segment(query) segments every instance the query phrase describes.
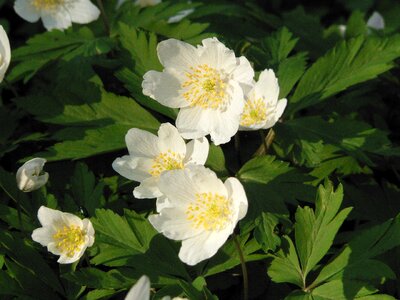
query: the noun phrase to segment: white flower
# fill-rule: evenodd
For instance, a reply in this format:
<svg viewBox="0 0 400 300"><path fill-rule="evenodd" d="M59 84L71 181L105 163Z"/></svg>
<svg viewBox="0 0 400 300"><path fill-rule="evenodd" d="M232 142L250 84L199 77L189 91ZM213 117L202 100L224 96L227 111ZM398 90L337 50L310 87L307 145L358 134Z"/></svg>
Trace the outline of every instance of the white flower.
<svg viewBox="0 0 400 300"><path fill-rule="evenodd" d="M7 35L3 27L0 24L0 82L2 82L5 74L7 70L10 63L11 57L11 52L9 40Z"/></svg>
<svg viewBox="0 0 400 300"><path fill-rule="evenodd" d="M156 5L162 2L160 1L162 0L136 0L135 3L137 5L141 7L152 6ZM128 0L119 0L117 4L117 8L118 7L123 3L127 1Z"/></svg>
<svg viewBox="0 0 400 300"><path fill-rule="evenodd" d="M285 98L278 101L279 93L279 88L278 81L272 69L268 69L260 73L259 80L255 83L253 87L245 96L246 100L243 112L240 121L240 130L251 130L272 128L282 115L287 104L287 100Z"/></svg>
<svg viewBox="0 0 400 300"><path fill-rule="evenodd" d="M125 298L125 300L149 300L150 298L150 282L149 278L145 275L143 275L131 288ZM175 297L172 300L188 300L187 298ZM161 299L164 300L171 300L171 297L169 296L165 296Z"/></svg>
<svg viewBox="0 0 400 300"><path fill-rule="evenodd" d="M44 26L47 30L58 29L62 30L70 27L72 23L84 24L89 23L97 19L100 14L100 10L89 0L15 0L14 9L20 17L31 23L36 22L41 18Z"/></svg>
<svg viewBox="0 0 400 300"><path fill-rule="evenodd" d="M236 178L229 178L223 183L212 170L198 165L192 165L183 170L162 174L159 183L160 190L168 198L169 206L161 209L160 213L149 217L149 221L156 229L170 239L183 241L179 254L180 259L188 265L194 265L201 261L212 257L225 242L234 229L238 221L246 215L248 204L244 188Z"/></svg>
<svg viewBox="0 0 400 300"><path fill-rule="evenodd" d="M42 158L34 158L24 163L18 170L16 174L16 179L18 187L21 191L26 192L30 192L38 189L47 183L49 176L48 172L42 172L44 164L46 163L46 160Z"/></svg>
<svg viewBox="0 0 400 300"><path fill-rule="evenodd" d="M38 211L38 219L43 227L35 229L32 234L32 239L43 246L47 246L48 251L56 255L61 255L57 262L61 264L68 264L77 261L83 254L87 247L91 247L94 242L94 229L89 219L81 219L73 214L67 213L41 206Z"/></svg>
<svg viewBox="0 0 400 300"><path fill-rule="evenodd" d="M209 38L202 41L202 45L195 47L187 43L172 39L167 40L159 43L157 49L159 59L164 68L163 72L150 71L145 74L142 86L144 94L149 96L167 107L181 108L176 121L176 126L184 138L189 139L199 138L209 134L216 145L228 142L238 129L240 116L243 110L244 100L242 86L250 85L253 79L254 72L248 60L244 57L236 58L234 52L226 47L215 38Z"/></svg>
<svg viewBox="0 0 400 300"><path fill-rule="evenodd" d="M186 144L176 128L169 123L163 123L158 130L158 137L155 135L146 131L134 128L129 130L125 137L129 155L124 156L115 160L112 165L113 169L121 175L131 180L137 181L142 183L134 189L134 196L137 198L153 198L162 196L158 186L159 177L163 172L183 168L190 164L204 164L208 156L209 146L207 139L204 138L193 140Z"/></svg>
<svg viewBox="0 0 400 300"><path fill-rule="evenodd" d="M367 27L370 28L377 30L383 30L385 26L384 20L382 16L379 12L374 11L372 15L370 17L367 22Z"/></svg>
<svg viewBox="0 0 400 300"><path fill-rule="evenodd" d="M125 298L125 300L149 300L150 298L150 281L148 277L144 275L143 275L129 291Z"/></svg>

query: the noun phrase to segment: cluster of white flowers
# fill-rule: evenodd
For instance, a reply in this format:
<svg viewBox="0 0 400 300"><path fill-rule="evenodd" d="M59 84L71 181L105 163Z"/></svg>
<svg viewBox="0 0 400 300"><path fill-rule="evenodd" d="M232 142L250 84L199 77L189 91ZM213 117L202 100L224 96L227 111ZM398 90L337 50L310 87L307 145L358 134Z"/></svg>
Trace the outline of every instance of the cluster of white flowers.
<svg viewBox="0 0 400 300"><path fill-rule="evenodd" d="M213 142L217 145L229 142L239 129L244 130L252 130L272 127L281 116L286 106L286 98L278 101L279 93L279 86L273 70L266 70L260 74L259 82L254 82L254 72L248 60L244 57L236 57L233 51L229 49L215 38L209 38L202 41L202 45L195 47L179 40L171 39L159 43L157 50L159 59L164 68L163 72L150 71L145 74L142 85L144 94L149 96L167 107L180 108L176 122L176 126L183 137L189 139L201 138L209 134Z"/></svg>

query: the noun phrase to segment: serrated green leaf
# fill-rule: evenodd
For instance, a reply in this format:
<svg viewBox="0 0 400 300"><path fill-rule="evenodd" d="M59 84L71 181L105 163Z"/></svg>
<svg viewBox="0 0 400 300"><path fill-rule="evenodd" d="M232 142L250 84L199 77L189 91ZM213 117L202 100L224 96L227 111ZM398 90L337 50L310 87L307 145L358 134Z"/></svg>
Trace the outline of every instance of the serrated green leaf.
<svg viewBox="0 0 400 300"><path fill-rule="evenodd" d="M288 113L291 114L299 110L316 104L341 91L351 86L374 78L390 69L394 66L394 60L400 56L400 34L389 38L385 38L371 37L367 39L361 36L357 38L341 42L334 48L325 55L317 60L306 72L300 81L294 94L290 99L290 103L288 106Z"/></svg>

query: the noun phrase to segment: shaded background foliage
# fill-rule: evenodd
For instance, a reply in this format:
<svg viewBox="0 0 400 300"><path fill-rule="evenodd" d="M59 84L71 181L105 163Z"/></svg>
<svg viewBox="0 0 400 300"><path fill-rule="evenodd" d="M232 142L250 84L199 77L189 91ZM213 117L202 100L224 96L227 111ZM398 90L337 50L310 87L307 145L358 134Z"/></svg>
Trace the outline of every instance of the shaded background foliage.
<svg viewBox="0 0 400 300"><path fill-rule="evenodd" d="M177 257L179 245L157 234L145 218L154 208L154 201L135 200L131 192L135 184L115 175L111 167L113 159L126 153L124 135L129 128L135 127L156 132L161 122L173 122L177 111L162 106L141 93L142 74L151 69L160 70L155 47L159 40L173 37L195 44L207 37L216 36L239 55L245 55L254 65L256 72L271 67L277 74L281 90L280 97L288 97L288 107L281 122L274 127L275 136L266 155L253 156L262 144L258 132L239 132L240 152L235 151L234 142L218 147L212 146L207 164L222 177L236 175L244 184L249 200L249 213L240 223L240 239L248 264L250 280L250 298L255 299L391 299L400 298L399 279L400 236L399 211L400 150L399 146L400 56L400 3L392 0L272 1L165 1L158 6L141 9L128 2L115 11L116 1L104 1L111 24L111 32L106 34L101 20L82 26L75 25L66 31L45 32L40 23L31 24L19 19L12 9L13 1L2 0L0 4L0 22L8 31L12 48L12 64L0 89L0 296L5 299L119 299L142 274L148 274L156 290L155 300L165 295L185 295L192 299L237 299L242 290L239 259L231 240L213 258L194 267L183 265ZM79 264L58 266L53 256L29 239L31 231L38 226L36 213L41 204L90 217L96 229L96 244ZM45 165L51 179L46 187L28 195L17 190L14 175L19 164L32 156L41 156L52 162ZM386 29L378 31L367 28L366 21L375 9L383 15ZM167 23L168 19L186 8L195 8L194 12L178 23ZM339 29L340 24L347 26L344 38Z"/></svg>

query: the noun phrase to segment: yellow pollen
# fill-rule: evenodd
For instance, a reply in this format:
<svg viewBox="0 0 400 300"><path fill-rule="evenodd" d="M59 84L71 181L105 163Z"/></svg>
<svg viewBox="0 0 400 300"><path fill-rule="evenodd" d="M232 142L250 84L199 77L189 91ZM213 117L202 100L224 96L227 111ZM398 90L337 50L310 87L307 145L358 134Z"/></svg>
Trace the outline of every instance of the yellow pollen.
<svg viewBox="0 0 400 300"><path fill-rule="evenodd" d="M181 155L170 150L167 151L162 153L161 153L154 159L153 164L151 168L150 173L153 177L159 176L162 172L168 170L183 169L184 167L183 161L184 157Z"/></svg>
<svg viewBox="0 0 400 300"><path fill-rule="evenodd" d="M230 202L227 198L218 194L214 193L198 193L195 200L189 204L186 210L186 215L188 220L192 222L192 226L197 229L202 228L208 231L219 231L225 228L228 224L230 220L232 213Z"/></svg>
<svg viewBox="0 0 400 300"><path fill-rule="evenodd" d="M191 67L191 72L186 73L187 80L181 85L185 90L183 97L189 102L191 106L196 106L208 109L208 108L215 109L223 109L227 103L226 84L224 80L222 72L210 67L206 64L199 65L195 68Z"/></svg>
<svg viewBox="0 0 400 300"><path fill-rule="evenodd" d="M31 2L36 9L53 9L62 4L66 1L64 0L30 0L33 2Z"/></svg>
<svg viewBox="0 0 400 300"><path fill-rule="evenodd" d="M267 108L263 99L259 98L260 99L250 100L246 101L244 108L244 110L241 117L240 124L242 126L246 126L255 125L261 123L265 121L267 117Z"/></svg>
<svg viewBox="0 0 400 300"><path fill-rule="evenodd" d="M69 226L65 226L57 231L53 236L56 241L56 246L61 252L69 257L73 257L75 254L81 250L81 247L85 240L85 233L80 227L73 225Z"/></svg>

